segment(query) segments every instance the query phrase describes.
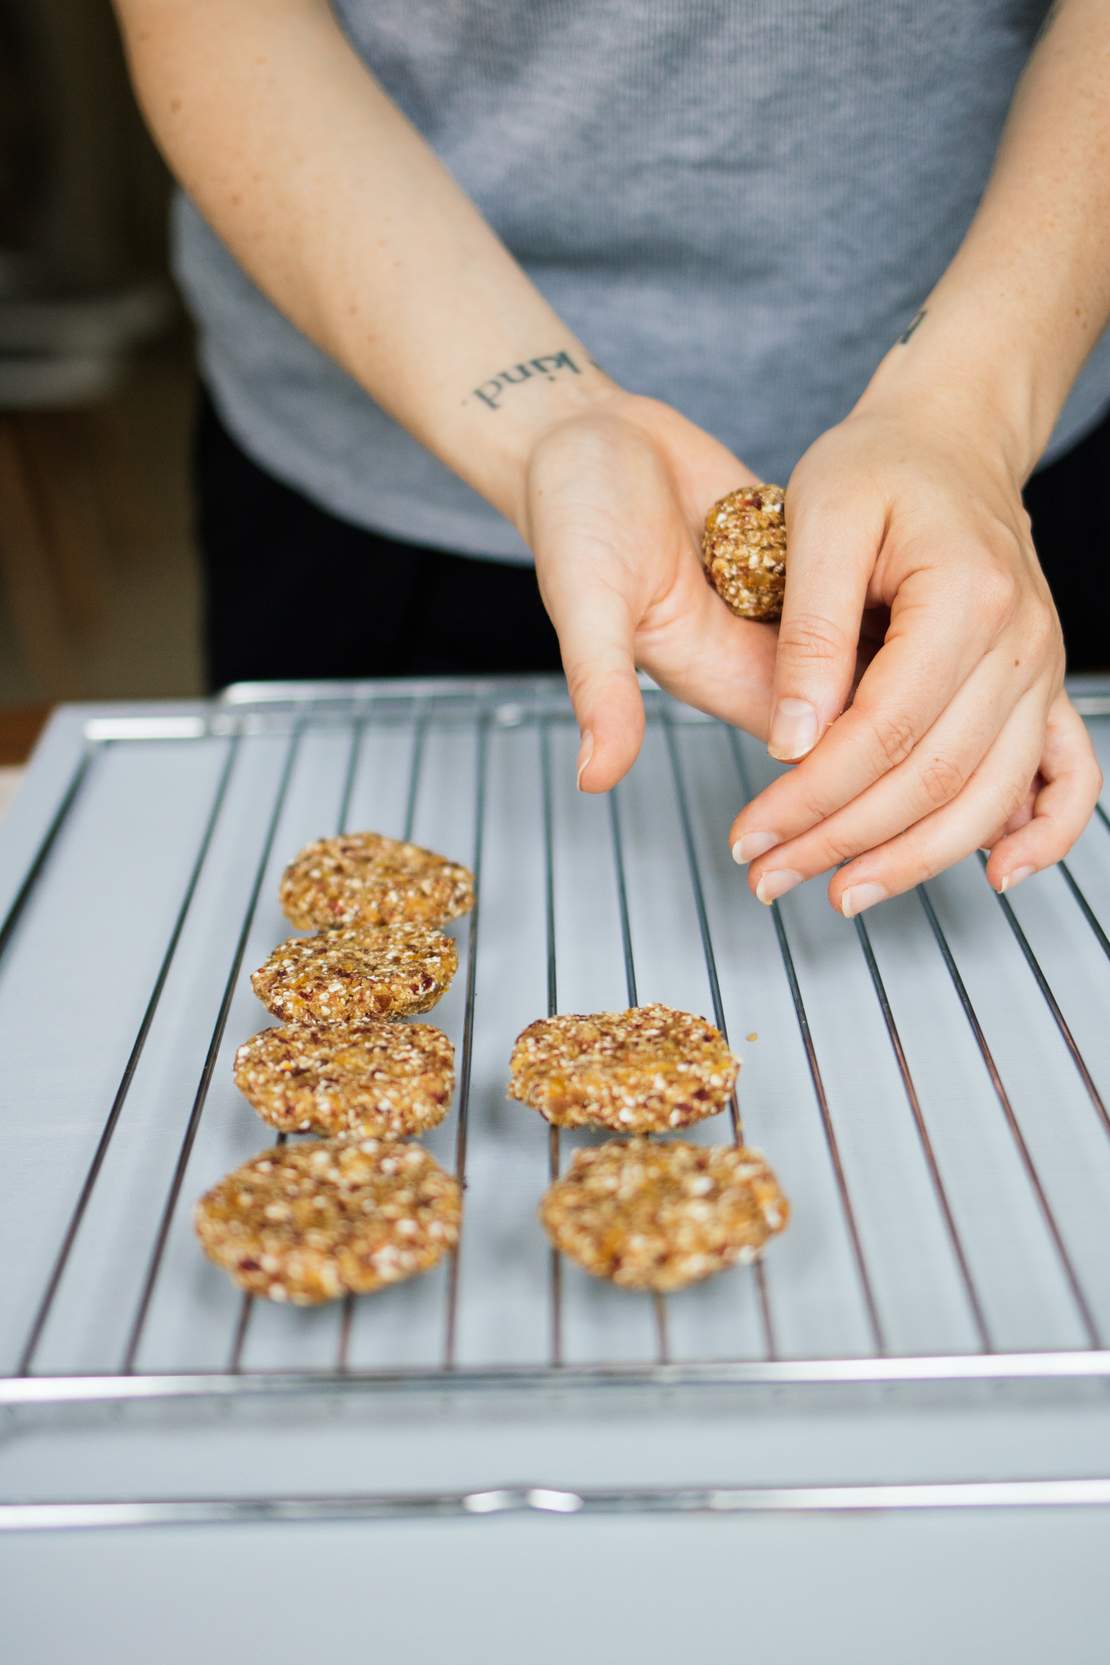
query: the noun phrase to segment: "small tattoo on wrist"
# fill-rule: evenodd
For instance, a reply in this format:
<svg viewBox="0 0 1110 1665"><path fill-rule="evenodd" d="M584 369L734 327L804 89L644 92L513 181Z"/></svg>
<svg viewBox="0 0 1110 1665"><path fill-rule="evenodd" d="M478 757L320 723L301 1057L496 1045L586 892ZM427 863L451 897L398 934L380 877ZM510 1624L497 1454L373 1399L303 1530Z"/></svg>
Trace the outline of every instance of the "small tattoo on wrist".
<svg viewBox="0 0 1110 1665"><path fill-rule="evenodd" d="M905 331L898 339L898 345L906 345L924 320L927 312L927 308L921 308L914 317Z"/></svg>
<svg viewBox="0 0 1110 1665"><path fill-rule="evenodd" d="M545 354L509 367L472 390L472 396L480 401L490 410L497 411L504 394L513 387L538 377L553 383L559 373L568 371L576 375L582 375L582 369L570 352L564 350L556 353Z"/></svg>

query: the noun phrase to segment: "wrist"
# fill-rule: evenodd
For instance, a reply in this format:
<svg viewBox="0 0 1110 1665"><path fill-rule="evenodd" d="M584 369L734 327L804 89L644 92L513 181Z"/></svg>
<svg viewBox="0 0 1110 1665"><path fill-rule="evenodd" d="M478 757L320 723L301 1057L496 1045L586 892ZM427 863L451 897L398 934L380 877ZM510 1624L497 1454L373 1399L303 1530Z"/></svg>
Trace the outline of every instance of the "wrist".
<svg viewBox="0 0 1110 1665"><path fill-rule="evenodd" d="M582 417L622 396L620 387L600 369L576 343L515 362L477 383L460 403L453 449L463 461L450 464L524 535L529 467L537 447L549 433L566 422Z"/></svg>
<svg viewBox="0 0 1110 1665"><path fill-rule="evenodd" d="M994 452L1017 483L1023 486L1047 443L1064 393L1044 386L1033 351L1014 349L1016 331L985 326L977 332L961 319L959 327L930 303L883 358L855 409L873 414L894 407L909 411L942 431Z"/></svg>

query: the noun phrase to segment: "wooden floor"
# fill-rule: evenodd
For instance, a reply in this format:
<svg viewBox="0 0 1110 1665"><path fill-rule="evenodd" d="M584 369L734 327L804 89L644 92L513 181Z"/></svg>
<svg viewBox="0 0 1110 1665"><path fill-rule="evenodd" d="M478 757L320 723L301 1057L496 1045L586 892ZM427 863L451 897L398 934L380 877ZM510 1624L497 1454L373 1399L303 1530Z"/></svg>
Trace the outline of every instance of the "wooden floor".
<svg viewBox="0 0 1110 1665"><path fill-rule="evenodd" d="M165 343L137 359L117 392L98 404L75 410L0 413L0 705L65 699L189 695L202 687L197 631L198 583L189 534L187 453L194 384L187 341Z"/></svg>

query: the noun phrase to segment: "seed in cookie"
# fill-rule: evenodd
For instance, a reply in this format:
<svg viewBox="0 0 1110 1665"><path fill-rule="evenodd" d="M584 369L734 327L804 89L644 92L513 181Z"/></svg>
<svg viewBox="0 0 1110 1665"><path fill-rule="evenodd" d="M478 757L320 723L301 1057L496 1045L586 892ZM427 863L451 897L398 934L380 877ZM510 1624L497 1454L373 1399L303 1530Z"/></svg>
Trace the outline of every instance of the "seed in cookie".
<svg viewBox="0 0 1110 1665"><path fill-rule="evenodd" d="M619 1012L562 1015L535 1021L519 1035L511 1056L509 1096L538 1110L550 1123L561 1126L602 1126L625 1132L656 1132L684 1127L719 1112L728 1102L740 1065L720 1032L704 1018L659 1004L650 1004Z"/></svg>
<svg viewBox="0 0 1110 1665"><path fill-rule="evenodd" d="M371 1140L291 1143L264 1151L218 1182L196 1205L195 1226L205 1252L250 1294L301 1305L317 1304L350 1293L367 1293L426 1271L457 1243L461 1210L460 1187L421 1146Z"/></svg>
<svg viewBox="0 0 1110 1665"><path fill-rule="evenodd" d="M736 1147L701 1147L688 1142L614 1141L576 1151L566 1176L553 1184L543 1198L539 1215L555 1247L593 1274L628 1288L674 1291L734 1264L755 1261L767 1239L787 1225L790 1209L760 1151Z"/></svg>
<svg viewBox="0 0 1110 1665"><path fill-rule="evenodd" d="M453 940L436 929L408 922L385 927L332 929L304 938L292 938L279 945L252 977L252 988L269 1011L287 1023L348 1024L370 1018L427 1012L447 989L457 968L457 949Z"/></svg>
<svg viewBox="0 0 1110 1665"><path fill-rule="evenodd" d="M739 488L716 502L707 514L702 541L702 558L708 581L735 615L752 620L773 620L781 615L785 590L786 540L784 492L779 486L767 484Z"/></svg>
<svg viewBox="0 0 1110 1665"><path fill-rule="evenodd" d="M304 848L285 871L279 888L282 909L296 929L308 930L339 925L377 926L407 920L435 926L469 912L474 902L473 876L467 868L411 843L399 841L374 832L358 832L317 840Z"/></svg>
<svg viewBox="0 0 1110 1665"><path fill-rule="evenodd" d="M375 1019L356 1025L286 1025L261 1031L238 1048L234 1068L235 1083L262 1119L284 1132L312 1132L331 1136L401 1138L436 1126L446 1115L453 1087L453 1046L448 1036L432 1025Z"/></svg>

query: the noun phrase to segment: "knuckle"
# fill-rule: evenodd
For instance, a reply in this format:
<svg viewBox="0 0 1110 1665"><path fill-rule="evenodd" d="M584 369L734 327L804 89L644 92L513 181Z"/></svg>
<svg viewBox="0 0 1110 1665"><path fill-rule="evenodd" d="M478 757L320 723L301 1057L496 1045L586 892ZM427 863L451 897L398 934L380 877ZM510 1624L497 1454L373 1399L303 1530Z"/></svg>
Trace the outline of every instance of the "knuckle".
<svg viewBox="0 0 1110 1665"><path fill-rule="evenodd" d="M916 725L910 716L902 711L872 716L871 728L880 764L880 773L896 767L907 759L913 750L917 740Z"/></svg>
<svg viewBox="0 0 1110 1665"><path fill-rule="evenodd" d="M839 660L846 650L845 634L831 621L814 614L801 614L784 617L779 629L778 645L780 651L796 663L808 666L824 667Z"/></svg>
<svg viewBox="0 0 1110 1665"><path fill-rule="evenodd" d="M982 612L988 623L998 631L1011 620L1017 607L1019 598L1019 586L1016 576L1006 561L994 558L981 570L974 587L974 603Z"/></svg>
<svg viewBox="0 0 1110 1665"><path fill-rule="evenodd" d="M966 774L959 764L950 758L939 754L933 754L921 772L921 785L927 802L935 808L950 802L961 792L966 782Z"/></svg>
<svg viewBox="0 0 1110 1665"><path fill-rule="evenodd" d="M815 854L821 870L838 867L853 859L860 854L863 847L858 839L852 839L845 833L832 832L823 834Z"/></svg>

